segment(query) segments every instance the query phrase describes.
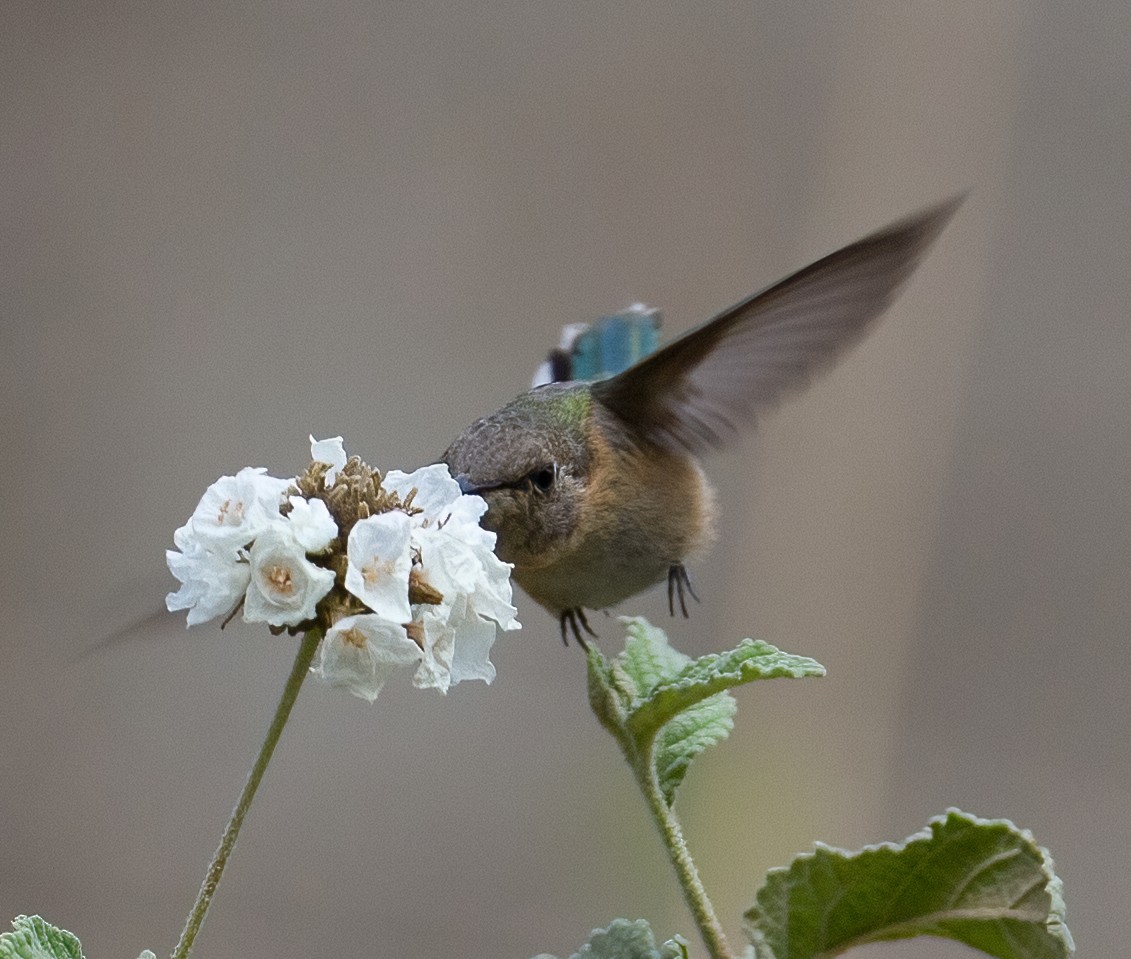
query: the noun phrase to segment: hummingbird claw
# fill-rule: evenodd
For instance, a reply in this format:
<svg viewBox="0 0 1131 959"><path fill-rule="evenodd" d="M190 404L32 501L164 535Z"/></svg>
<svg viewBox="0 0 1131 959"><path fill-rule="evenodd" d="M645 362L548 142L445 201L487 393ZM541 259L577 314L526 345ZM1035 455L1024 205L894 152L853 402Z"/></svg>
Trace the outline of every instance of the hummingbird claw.
<svg viewBox="0 0 1131 959"><path fill-rule="evenodd" d="M588 645L582 633L582 629L590 636L596 638L598 634L590 627L582 607L576 607L571 609L563 610L560 616L560 625L563 644L568 646L569 642L567 626L580 646L588 651Z"/></svg>
<svg viewBox="0 0 1131 959"><path fill-rule="evenodd" d="M687 568L681 563L670 565L668 576L668 589L669 611L671 616L675 617L675 599L677 595L682 616L687 619L689 615L686 600L688 593L697 603L701 601L695 592Z"/></svg>

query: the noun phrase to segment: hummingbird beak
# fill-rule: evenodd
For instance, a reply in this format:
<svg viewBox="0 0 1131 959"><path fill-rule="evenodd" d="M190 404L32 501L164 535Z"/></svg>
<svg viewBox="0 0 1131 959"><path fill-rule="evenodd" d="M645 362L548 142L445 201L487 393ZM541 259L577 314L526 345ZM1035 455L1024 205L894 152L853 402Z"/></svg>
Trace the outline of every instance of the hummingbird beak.
<svg viewBox="0 0 1131 959"><path fill-rule="evenodd" d="M487 492L504 488L510 486L518 485L516 483L502 482L473 483L468 473L460 473L453 477L460 489L462 494L467 495L482 495Z"/></svg>
<svg viewBox="0 0 1131 959"><path fill-rule="evenodd" d="M462 495L475 495L479 493L482 488L477 486L471 482L469 475L465 473L456 474L454 478L460 489Z"/></svg>

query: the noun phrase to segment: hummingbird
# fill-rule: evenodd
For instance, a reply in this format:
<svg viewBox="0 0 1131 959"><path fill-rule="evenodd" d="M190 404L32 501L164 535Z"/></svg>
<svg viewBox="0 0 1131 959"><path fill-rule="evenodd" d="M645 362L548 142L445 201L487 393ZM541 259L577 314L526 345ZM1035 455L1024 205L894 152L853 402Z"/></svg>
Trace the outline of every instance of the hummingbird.
<svg viewBox="0 0 1131 959"><path fill-rule="evenodd" d="M603 610L667 579L670 614L688 616L686 594L697 600L684 561L705 551L715 537L715 496L700 463L701 457L725 444L790 393L800 390L860 339L887 308L964 199L960 195L887 226L828 255L734 305L613 376L593 381L552 382L524 392L495 412L476 420L451 443L442 456L464 493L481 495L489 505L482 524L497 535L496 551L525 592L559 620L563 643L572 635L584 648L586 635L595 636L585 610Z"/></svg>

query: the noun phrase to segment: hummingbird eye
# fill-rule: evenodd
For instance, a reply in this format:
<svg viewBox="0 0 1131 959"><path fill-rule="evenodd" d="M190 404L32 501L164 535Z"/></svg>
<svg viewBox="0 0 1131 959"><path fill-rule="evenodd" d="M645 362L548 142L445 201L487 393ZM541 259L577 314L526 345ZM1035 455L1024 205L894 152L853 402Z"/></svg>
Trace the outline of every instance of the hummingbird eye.
<svg viewBox="0 0 1131 959"><path fill-rule="evenodd" d="M539 493L547 493L552 488L557 476L557 465L553 463L540 467L528 475L528 478L532 488Z"/></svg>

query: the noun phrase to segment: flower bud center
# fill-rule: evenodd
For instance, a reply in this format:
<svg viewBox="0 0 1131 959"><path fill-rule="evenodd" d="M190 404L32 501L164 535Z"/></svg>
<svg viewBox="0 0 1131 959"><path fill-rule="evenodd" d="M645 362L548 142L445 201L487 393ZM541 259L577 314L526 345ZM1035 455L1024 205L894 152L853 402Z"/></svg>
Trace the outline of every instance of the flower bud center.
<svg viewBox="0 0 1131 959"><path fill-rule="evenodd" d="M291 570L288 566L278 565L273 565L268 572L268 580L270 584L277 593L288 595L294 592L294 584Z"/></svg>
<svg viewBox="0 0 1131 959"><path fill-rule="evenodd" d="M217 518L217 525L221 526L228 525L233 525L237 526L241 524L245 513L247 504L244 500L236 500L234 503L231 499L227 499L221 506Z"/></svg>

